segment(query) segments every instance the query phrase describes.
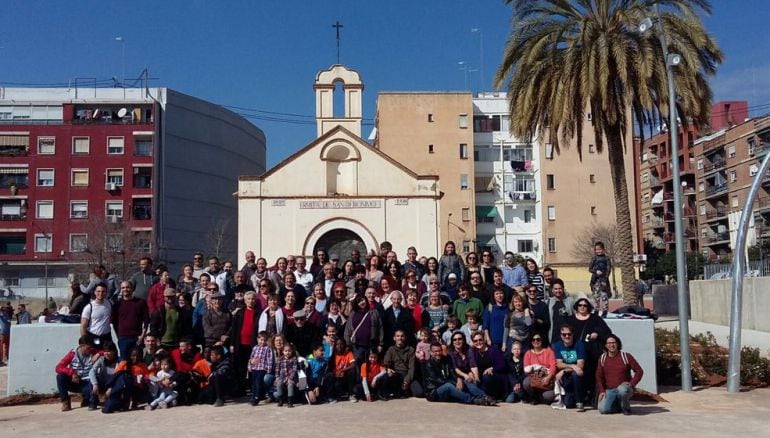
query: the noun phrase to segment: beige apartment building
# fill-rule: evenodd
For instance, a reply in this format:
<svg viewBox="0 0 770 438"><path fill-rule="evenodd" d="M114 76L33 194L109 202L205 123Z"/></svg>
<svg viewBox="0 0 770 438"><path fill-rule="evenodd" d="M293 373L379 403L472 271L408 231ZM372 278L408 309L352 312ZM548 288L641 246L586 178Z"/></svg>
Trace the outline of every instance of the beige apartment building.
<svg viewBox="0 0 770 438"><path fill-rule="evenodd" d="M766 175L759 175L759 165L770 143L770 115L747 120L698 139L694 142L694 152L696 161L697 207L699 246L704 256L711 262L723 262L731 260L741 211L745 204L750 187L755 178L763 178L762 186L753 209L752 225L747 236L747 245L755 245L770 236L770 178Z"/></svg>
<svg viewBox="0 0 770 438"><path fill-rule="evenodd" d="M616 224L614 195L606 141L602 152L598 151L591 121L591 114L587 113L583 128L582 161L578 153L575 140L568 145L561 145L558 151L546 141L540 153L543 188L541 195L542 203L543 239L546 245L545 264L555 268L558 276L563 279L568 290L577 291L587 291L590 277L585 261L577 260L573 254L575 247L586 243L578 240L578 236L585 230L599 224ZM632 236L636 234L636 222L632 219L636 212L635 173L632 132L628 132L624 151L626 180L632 223ZM617 268L617 285L621 285L621 279ZM639 250L634 246L632 251L635 255Z"/></svg>
<svg viewBox="0 0 770 438"><path fill-rule="evenodd" d="M474 182L473 140L473 113L472 94L468 92L383 92L378 95L377 106L375 147L416 173L439 176L438 182L440 195L438 221L440 242L451 240L456 243L458 253L476 250L476 226Z"/></svg>

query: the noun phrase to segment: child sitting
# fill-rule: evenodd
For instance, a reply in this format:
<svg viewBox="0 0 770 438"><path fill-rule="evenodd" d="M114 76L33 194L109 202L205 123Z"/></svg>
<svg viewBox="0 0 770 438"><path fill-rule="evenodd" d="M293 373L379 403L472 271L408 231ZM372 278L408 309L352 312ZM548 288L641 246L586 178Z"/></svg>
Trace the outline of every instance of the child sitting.
<svg viewBox="0 0 770 438"><path fill-rule="evenodd" d="M344 395L348 396L351 402L356 402L358 401L354 394L354 389L357 378L356 365L353 353L348 349L347 345L343 339L337 339L334 346L333 377L333 391L336 398Z"/></svg>
<svg viewBox="0 0 770 438"><path fill-rule="evenodd" d="M156 374L154 378L158 385L158 393L156 398L147 406L146 410L153 410L158 407L165 408L176 405L176 399L178 395L177 391L175 390L176 384L172 379L175 373L171 367L171 358L163 358L160 362L160 369Z"/></svg>
<svg viewBox="0 0 770 438"><path fill-rule="evenodd" d="M466 311L466 323L460 329L466 337L466 342L470 345L472 345L471 334L479 331L483 331L483 327L480 323L480 317L475 309L470 309Z"/></svg>
<svg viewBox="0 0 770 438"><path fill-rule="evenodd" d="M444 346L451 346L451 337L454 332L458 327L459 323L459 319L454 315L447 318L447 328L444 332L441 337L441 341Z"/></svg>
<svg viewBox="0 0 770 438"><path fill-rule="evenodd" d="M370 402L373 401L372 392L376 390L381 378L382 378L386 375L386 371L383 367L380 360L379 354L376 348L372 348L368 356L367 362L362 364L360 373L361 383L356 386L356 392L358 398L365 399Z"/></svg>
<svg viewBox="0 0 770 438"><path fill-rule="evenodd" d="M328 397L326 401L330 403L336 403L336 399L331 396L331 392L329 386L332 380L328 378L328 364L325 355L323 345L319 342L312 344L312 352L307 359L307 390L306 395L309 403L313 404L322 399L322 396Z"/></svg>
<svg viewBox="0 0 770 438"><path fill-rule="evenodd" d="M415 349L415 356L419 363L423 363L427 362L430 358L431 332L426 328L422 328L419 332L419 341Z"/></svg>

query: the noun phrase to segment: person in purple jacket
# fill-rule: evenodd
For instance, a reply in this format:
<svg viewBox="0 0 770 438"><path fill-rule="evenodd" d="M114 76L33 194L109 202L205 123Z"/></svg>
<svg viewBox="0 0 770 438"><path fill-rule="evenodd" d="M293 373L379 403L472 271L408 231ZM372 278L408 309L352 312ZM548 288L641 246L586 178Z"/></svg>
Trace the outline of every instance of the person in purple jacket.
<svg viewBox="0 0 770 438"><path fill-rule="evenodd" d="M473 348L470 357L470 363L473 374L480 377L480 388L488 395L496 400L500 400L510 392L507 373L507 369L503 353L496 347L487 345L484 334L480 332L475 332L472 337Z"/></svg>

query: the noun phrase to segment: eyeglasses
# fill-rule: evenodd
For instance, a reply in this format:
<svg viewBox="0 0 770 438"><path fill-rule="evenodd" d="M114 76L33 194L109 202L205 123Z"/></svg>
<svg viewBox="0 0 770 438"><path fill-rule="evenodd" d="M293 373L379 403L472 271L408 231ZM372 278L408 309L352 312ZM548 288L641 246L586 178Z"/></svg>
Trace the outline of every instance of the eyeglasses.
<svg viewBox="0 0 770 438"><path fill-rule="evenodd" d="M480 343L484 343L484 340L482 339L474 339L473 342L475 344Z"/></svg>
<svg viewBox="0 0 770 438"><path fill-rule="evenodd" d="M528 292L532 292L536 293L537 291L537 289L528 289Z"/></svg>
<svg viewBox="0 0 770 438"><path fill-rule="evenodd" d="M532 342L541 342L542 340L542 338L534 338L533 337Z"/></svg>
<svg viewBox="0 0 770 438"><path fill-rule="evenodd" d="M583 307L587 308L588 306L588 304L582 303L579 304L578 303L576 307Z"/></svg>
<svg viewBox="0 0 770 438"><path fill-rule="evenodd" d="M566 337L572 337L572 333L561 333L560 332L561 336Z"/></svg>
<svg viewBox="0 0 770 438"><path fill-rule="evenodd" d="M346 291L342 289L336 289L335 288L334 293L343 293Z"/></svg>
<svg viewBox="0 0 770 438"><path fill-rule="evenodd" d="M213 288L208 288L205 290L210 291L214 291L214 292L218 290L219 289Z"/></svg>
<svg viewBox="0 0 770 438"><path fill-rule="evenodd" d="M453 338L452 341L455 342L461 342L465 339L463 338L459 338L460 337L456 338Z"/></svg>
<svg viewBox="0 0 770 438"><path fill-rule="evenodd" d="M437 284L440 282L436 281L431 281L428 283L433 284Z"/></svg>
<svg viewBox="0 0 770 438"><path fill-rule="evenodd" d="M262 288L269 288L269 285L267 284L260 284L259 287Z"/></svg>

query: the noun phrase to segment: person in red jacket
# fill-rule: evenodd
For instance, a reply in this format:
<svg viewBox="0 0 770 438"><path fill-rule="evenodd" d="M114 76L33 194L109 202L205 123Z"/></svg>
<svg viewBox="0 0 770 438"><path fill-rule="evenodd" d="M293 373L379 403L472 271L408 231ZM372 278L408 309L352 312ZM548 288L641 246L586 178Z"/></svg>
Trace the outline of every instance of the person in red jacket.
<svg viewBox="0 0 770 438"><path fill-rule="evenodd" d="M98 396L92 393L92 385L89 376L91 369L99 356L95 354L95 346L93 341L89 336L85 335L80 337L77 348L72 350L65 355L55 367L57 387L62 405L61 411L71 411L71 405L69 391L82 393L81 407L88 406L92 397Z"/></svg>
<svg viewBox="0 0 770 438"><path fill-rule="evenodd" d="M166 289L171 288L175 290L175 286L171 280L169 272L167 270L160 273L160 281L152 285L148 291L147 302L148 314L151 315L158 310L164 305L164 293Z"/></svg>
<svg viewBox="0 0 770 438"><path fill-rule="evenodd" d="M607 337L605 344L606 352L600 356L596 372L596 380L598 395L598 409L601 414L607 414L621 412L625 415L631 415L630 400L637 384L641 381L643 374L643 369L632 355L622 351L622 344L620 338L612 334Z"/></svg>

